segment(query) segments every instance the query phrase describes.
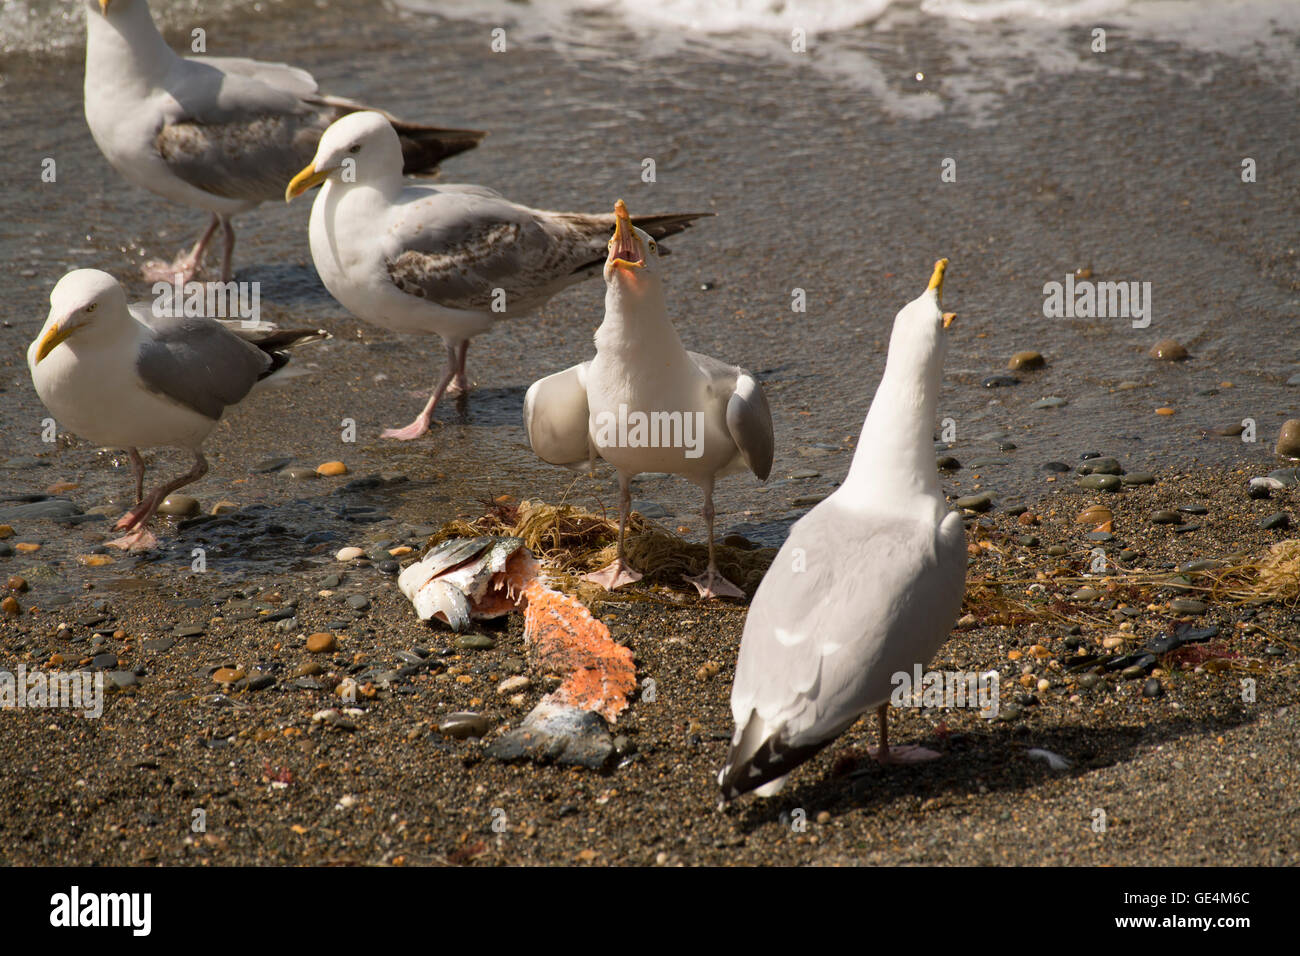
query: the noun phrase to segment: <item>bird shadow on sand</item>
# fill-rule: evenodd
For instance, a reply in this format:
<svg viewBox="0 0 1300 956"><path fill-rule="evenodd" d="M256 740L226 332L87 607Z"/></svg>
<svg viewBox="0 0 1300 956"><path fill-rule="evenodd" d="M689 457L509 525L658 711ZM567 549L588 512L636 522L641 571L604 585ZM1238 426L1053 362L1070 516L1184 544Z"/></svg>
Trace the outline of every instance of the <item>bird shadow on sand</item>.
<svg viewBox="0 0 1300 956"><path fill-rule="evenodd" d="M443 400L435 414L435 421L451 425L478 427L523 426L523 403L527 388L523 386L489 387L476 386L467 393Z"/></svg>
<svg viewBox="0 0 1300 956"><path fill-rule="evenodd" d="M1012 795L1027 792L1056 780L1081 779L1091 772L1134 759L1138 751L1186 737L1211 737L1257 720L1257 713L1235 712L1207 718L1179 716L1149 724L1124 724L1101 727L1082 725L1033 728L996 724L983 731L963 734L947 743L933 739L913 741L943 752L942 759L922 764L881 766L858 747L837 757L831 773L819 778L792 782L781 795L769 800L753 799L739 809L738 829L747 834L766 824L784 821L795 808L802 808L811 816L825 809L834 814L884 808L901 801L936 798L942 804L946 795L958 800L986 788L989 793ZM1053 771L1045 761L1028 757L1029 749L1043 749L1071 761L1068 769Z"/></svg>
<svg viewBox="0 0 1300 956"><path fill-rule="evenodd" d="M309 265L266 263L247 266L237 269L234 278L238 282L257 282L259 290L259 298L264 304L280 308L301 307L325 308L341 311L342 309L325 288L315 268Z"/></svg>

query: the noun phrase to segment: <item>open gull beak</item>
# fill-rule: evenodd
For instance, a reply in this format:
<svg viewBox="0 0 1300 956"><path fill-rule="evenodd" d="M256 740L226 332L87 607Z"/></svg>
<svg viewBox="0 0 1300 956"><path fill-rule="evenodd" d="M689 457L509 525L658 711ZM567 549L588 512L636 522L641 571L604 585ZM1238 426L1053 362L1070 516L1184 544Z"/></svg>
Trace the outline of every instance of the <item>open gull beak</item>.
<svg viewBox="0 0 1300 956"><path fill-rule="evenodd" d="M112 0L99 0L99 5L101 9L101 13L106 16L111 2Z"/></svg>
<svg viewBox="0 0 1300 956"><path fill-rule="evenodd" d="M39 341L35 359L37 364L45 358L60 344L82 326L68 322L65 318L65 320L50 327Z"/></svg>
<svg viewBox="0 0 1300 956"><path fill-rule="evenodd" d="M328 178L331 170L316 172L314 161L293 177L287 186L285 192L285 199L286 203L290 202L305 191L321 184Z"/></svg>
<svg viewBox="0 0 1300 956"><path fill-rule="evenodd" d="M641 243L634 231L627 208L623 200L619 199L616 203L614 212L616 217L613 244L610 249L608 264L617 267L632 269L644 268L645 262Z"/></svg>

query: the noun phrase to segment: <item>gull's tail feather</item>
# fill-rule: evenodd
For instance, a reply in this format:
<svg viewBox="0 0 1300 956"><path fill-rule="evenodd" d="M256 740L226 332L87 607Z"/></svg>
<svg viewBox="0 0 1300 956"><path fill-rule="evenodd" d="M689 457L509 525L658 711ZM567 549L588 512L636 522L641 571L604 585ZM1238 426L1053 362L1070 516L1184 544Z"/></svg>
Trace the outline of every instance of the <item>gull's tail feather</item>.
<svg viewBox="0 0 1300 956"><path fill-rule="evenodd" d="M631 217L633 224L657 240L680 233L690 227L696 219L715 216L710 212L701 212L697 213L670 213ZM608 213L603 219L607 221L607 228L612 230L614 226L614 216Z"/></svg>
<svg viewBox="0 0 1300 956"><path fill-rule="evenodd" d="M732 800L747 792L756 790L760 796L769 797L780 791L786 775L820 751L832 738L801 746L789 746L781 738L778 728L769 728L756 712L751 711L750 718L734 740L725 765L717 777L724 802Z"/></svg>
<svg viewBox="0 0 1300 956"><path fill-rule="evenodd" d="M284 371L292 358L288 350L305 343L330 339L332 335L324 329L281 329L270 323L261 323L249 326L240 322L227 320L222 322L228 329L266 354L272 360L259 377L259 383L278 384L291 377L295 377L308 373L298 369Z"/></svg>
<svg viewBox="0 0 1300 956"><path fill-rule="evenodd" d="M488 133L483 131L434 127L408 123L394 120L393 125L400 139L404 160L404 174L409 175L430 175L436 172L440 163L451 157L476 147Z"/></svg>

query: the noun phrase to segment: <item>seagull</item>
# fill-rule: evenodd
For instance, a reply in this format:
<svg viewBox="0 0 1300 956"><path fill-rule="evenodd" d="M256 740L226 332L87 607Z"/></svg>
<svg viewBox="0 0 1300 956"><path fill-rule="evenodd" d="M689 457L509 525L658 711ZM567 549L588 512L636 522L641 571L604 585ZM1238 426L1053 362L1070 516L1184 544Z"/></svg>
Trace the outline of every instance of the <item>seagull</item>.
<svg viewBox="0 0 1300 956"><path fill-rule="evenodd" d="M86 0L87 44L84 95L85 115L93 138L109 163L128 181L171 200L211 212L211 222L194 247L171 263L149 262L143 271L147 280L171 280L178 272L186 282L197 274L209 243L219 226L225 237L220 281L230 281L234 234L231 217L281 195L284 182L312 156L323 131L341 115L368 108L353 101L322 94L310 73L290 66L241 58L178 55L166 43L155 26L146 0ZM393 120L401 136L404 161L409 173L432 173L443 159L474 147L486 133L407 124Z"/></svg>
<svg viewBox="0 0 1300 956"><path fill-rule="evenodd" d="M755 377L746 370L685 349L666 312L657 242L633 222L622 199L615 205L615 229L603 271L607 287L604 320L595 334L596 358L534 382L525 396L524 417L532 449L546 462L573 467L592 463L597 455L615 467L620 489L618 556L612 564L587 578L610 590L642 578L624 559L624 536L630 508L630 479L647 471L675 473L698 485L704 492L703 516L708 527L709 560L706 572L690 579L703 598L744 597L744 593L719 573L715 564L713 490L716 477L749 469L762 481L770 474L774 451L773 424L765 396Z"/></svg>
<svg viewBox="0 0 1300 956"><path fill-rule="evenodd" d="M200 446L224 411L263 382L274 383L286 376L287 348L305 341L330 337L324 332L276 329L268 324L223 323L210 318L157 316L150 304L128 305L123 287L110 275L90 268L67 273L51 291L49 316L26 356L37 395L64 428L98 444L127 449L135 479L136 505L115 524L127 535L107 543L125 550L147 550L158 543L145 526L167 495L201 478L209 470ZM191 451L196 462L190 471L145 496L143 492L144 465L138 449L162 446Z"/></svg>
<svg viewBox="0 0 1300 956"><path fill-rule="evenodd" d="M795 524L758 589L747 616L731 696L735 730L729 756L718 777L724 802L756 788L763 797L778 793L791 769L812 757L872 708L878 711L880 746L875 755L881 762L913 762L939 756L922 748L888 747L886 709L896 674L927 663L949 634L963 600L967 555L961 515L949 510L940 487L931 439L946 347L946 330L955 316L940 310L946 259L938 260L926 291L896 314L884 375L869 410L848 476L840 487Z"/></svg>
<svg viewBox="0 0 1300 956"><path fill-rule="evenodd" d="M287 202L316 185L324 184L313 204L308 232L314 264L327 290L347 309L365 321L401 333L436 334L442 338L447 353L447 368L420 414L405 428L384 430L383 437L411 441L428 431L437 404L445 392L462 393L469 389L465 368L469 339L490 329L496 320L528 314L565 288L599 272L613 218L607 215L544 211L511 202L493 190L478 185L413 183L403 180L398 136L388 119L378 112L357 112L339 119L323 136L314 161L290 181L284 193ZM658 239L680 232L706 213L648 215L637 222Z"/></svg>

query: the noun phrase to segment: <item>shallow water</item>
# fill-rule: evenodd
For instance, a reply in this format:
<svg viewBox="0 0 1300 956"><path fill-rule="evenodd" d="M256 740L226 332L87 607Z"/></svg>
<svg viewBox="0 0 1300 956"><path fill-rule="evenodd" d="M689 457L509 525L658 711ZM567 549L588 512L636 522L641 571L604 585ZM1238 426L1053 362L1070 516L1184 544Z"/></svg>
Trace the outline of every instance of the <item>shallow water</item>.
<svg viewBox="0 0 1300 956"><path fill-rule="evenodd" d="M1092 54L1093 6L1043 2L998 20L980 3L814 5L834 32L811 33L806 54L790 51L788 21L741 2L742 32L676 19L686 5L659 5L652 20L634 4L472 5L424 0L325 7L292 1L169 5L163 17L173 46L201 24L209 52L287 61L311 70L323 87L419 120L491 130L482 147L447 164L444 179L482 183L534 206L601 210L623 196L633 211L708 210L719 214L669 243L670 304L686 344L760 372L777 420L778 460L766 488L746 475L727 479L718 490L719 525L774 544L803 507L794 498L827 493L841 477L881 371L892 314L923 289L935 257L951 258L944 305L956 311L940 410L957 432L950 452L968 465L944 482L949 491L1037 497L1050 490L1040 464L1094 450L1118 456L1130 470L1168 472L1187 462L1240 463L1248 476L1274 467L1270 442L1300 393L1284 384L1297 370L1296 148L1298 4L1102 4L1108 52ZM330 525L323 512L337 479L298 484L248 471L260 459L345 460L356 476L381 471L410 477L385 506L399 521L433 525L500 493L614 505L613 477L579 478L539 462L527 448L519 413L530 381L588 357L604 294L598 279L473 342L469 370L478 386L466 403L441 408L433 436L404 446L378 440L378 431L412 418L442 363L438 340L400 339L345 314L315 280L306 241L307 202L268 205L237 220L236 278L260 281L266 319L332 330L333 341L300 349L298 362L313 373L233 410L210 437L210 475L192 490L206 505L226 497L247 506L319 498L318 507L285 505L303 531ZM67 269L95 266L132 280L133 296L147 296L137 265L191 242L204 217L126 185L98 154L81 117L80 12L12 2L3 7L0 147L9 164L0 227L3 296L0 491L38 492L56 480L81 480L71 495L83 508L123 497L130 479L85 444L43 445L41 408L24 367L24 351L44 319L49 289ZM1086 266L1097 280L1151 282L1152 322L1044 318L1044 285ZM664 523L702 536L697 491L682 480L642 480L634 497L665 507ZM1050 365L1009 388L982 388L1022 348L1042 351ZM1185 343L1194 358L1179 365L1153 362L1145 351L1167 336ZM1251 417L1258 423L1258 443L1205 436L1202 430ZM57 160L58 182L39 181L43 158ZM1044 395L1069 399L1061 409L1030 409ZM1241 182L1242 158L1256 159L1258 181ZM506 29L507 51L491 52L492 28ZM357 443L340 441L345 418L358 422ZM806 290L807 312L791 312L793 289ZM641 181L643 159L656 160L657 182ZM956 182L940 182L945 157L956 161Z"/></svg>

